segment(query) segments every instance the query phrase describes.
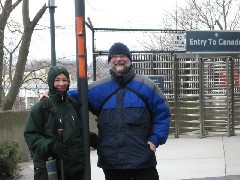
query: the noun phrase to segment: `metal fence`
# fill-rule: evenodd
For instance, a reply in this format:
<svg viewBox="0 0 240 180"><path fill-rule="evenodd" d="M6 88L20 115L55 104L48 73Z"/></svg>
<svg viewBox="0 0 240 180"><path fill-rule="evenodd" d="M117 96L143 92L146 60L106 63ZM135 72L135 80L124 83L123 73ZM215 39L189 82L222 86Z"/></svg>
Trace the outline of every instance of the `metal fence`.
<svg viewBox="0 0 240 180"><path fill-rule="evenodd" d="M164 92L170 104L172 117L171 132L176 137L187 134L196 135L202 137L217 134L225 134L229 136L233 135L240 130L240 90L239 75L240 59L230 57L208 55L207 57L196 55L165 53L132 53L133 65L136 71L136 73L146 75L164 75ZM108 70L106 62L107 57L104 55L96 55L96 67L102 67L96 69L97 79L103 74L105 76Z"/></svg>

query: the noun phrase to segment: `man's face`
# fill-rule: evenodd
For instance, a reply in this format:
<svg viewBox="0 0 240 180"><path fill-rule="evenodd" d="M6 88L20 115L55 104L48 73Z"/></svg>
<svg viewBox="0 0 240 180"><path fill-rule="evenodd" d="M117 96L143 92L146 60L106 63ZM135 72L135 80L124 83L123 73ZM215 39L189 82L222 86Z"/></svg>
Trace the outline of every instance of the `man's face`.
<svg viewBox="0 0 240 180"><path fill-rule="evenodd" d="M128 59L127 55L123 54L119 54L117 55L113 55L110 60L109 63L110 67L114 73L116 73L118 75L124 75L128 70L131 64L131 62L129 58Z"/></svg>

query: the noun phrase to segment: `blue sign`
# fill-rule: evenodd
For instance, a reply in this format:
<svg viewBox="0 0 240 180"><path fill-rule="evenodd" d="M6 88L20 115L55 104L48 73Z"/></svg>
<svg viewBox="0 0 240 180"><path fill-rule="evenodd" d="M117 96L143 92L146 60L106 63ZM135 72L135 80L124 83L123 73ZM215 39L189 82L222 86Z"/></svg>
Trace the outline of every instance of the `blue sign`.
<svg viewBox="0 0 240 180"><path fill-rule="evenodd" d="M232 52L236 53L240 53L240 31L186 31L186 52L209 52L228 53Z"/></svg>

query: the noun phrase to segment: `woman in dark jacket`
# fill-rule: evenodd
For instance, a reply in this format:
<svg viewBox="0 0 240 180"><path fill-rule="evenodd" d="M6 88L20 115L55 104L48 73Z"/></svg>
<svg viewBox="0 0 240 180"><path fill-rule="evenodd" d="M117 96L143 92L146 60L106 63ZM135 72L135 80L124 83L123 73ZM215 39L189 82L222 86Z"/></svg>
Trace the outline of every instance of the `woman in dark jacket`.
<svg viewBox="0 0 240 180"><path fill-rule="evenodd" d="M32 108L28 118L24 132L24 136L33 158L34 166L34 180L47 180L48 178L46 163L49 159L56 159L57 165L58 179L61 179L61 170L60 159L63 159L65 179L70 180L81 180L84 166L84 150L81 123L76 108L78 104L74 102L67 97L67 92L69 88L69 74L64 67L51 67L48 74L49 96L49 106L50 108L47 120L46 121L42 111L42 102L37 102ZM62 133L62 142L60 139L59 129L63 129Z"/></svg>

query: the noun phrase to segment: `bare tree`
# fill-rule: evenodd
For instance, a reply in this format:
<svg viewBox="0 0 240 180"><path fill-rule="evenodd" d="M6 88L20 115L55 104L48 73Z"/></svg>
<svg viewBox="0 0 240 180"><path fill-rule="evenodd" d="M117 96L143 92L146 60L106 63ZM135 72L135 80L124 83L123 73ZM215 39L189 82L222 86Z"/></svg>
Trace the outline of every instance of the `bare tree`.
<svg viewBox="0 0 240 180"><path fill-rule="evenodd" d="M22 0L18 0L14 3L12 3L12 0L6 0L4 4L0 1L1 10L0 19L0 76L0 106L2 103L2 99L4 96L4 92L2 84L3 83L3 79L2 75L4 67L3 65L4 59L4 34L8 19L11 13L19 4Z"/></svg>
<svg viewBox="0 0 240 180"><path fill-rule="evenodd" d="M167 17L168 27L171 19L171 25L176 25L176 29L177 28L188 30L205 29L213 30L215 25L220 25L223 30L233 30L239 28L240 9L240 5L238 0L186 0L186 7L177 7L176 11L168 13Z"/></svg>
<svg viewBox="0 0 240 180"><path fill-rule="evenodd" d="M163 32L153 32L150 34L148 34L148 40L143 43L142 45L145 50L152 51L170 51L174 50L173 37L173 35L170 31L165 33Z"/></svg>
<svg viewBox="0 0 240 180"><path fill-rule="evenodd" d="M0 102L0 107L2 104L2 110L11 110L18 94L20 88L23 81L25 68L29 51L31 40L32 35L37 24L42 17L45 12L47 8L45 3L42 7L41 7L32 20L33 21L30 20L29 11L29 0L18 0L14 3L12 3L12 0L5 0L4 6L1 2L1 9L2 11L0 15L0 71L0 75L1 73L0 82L0 95L1 93ZM4 33L7 22L11 13L14 9L21 1L22 3L22 11L23 19L22 17L23 25L23 33L21 39L16 66L15 69L12 79L10 88L6 96L4 94L4 90L2 85L3 81L3 76L2 78L3 70L4 48Z"/></svg>

